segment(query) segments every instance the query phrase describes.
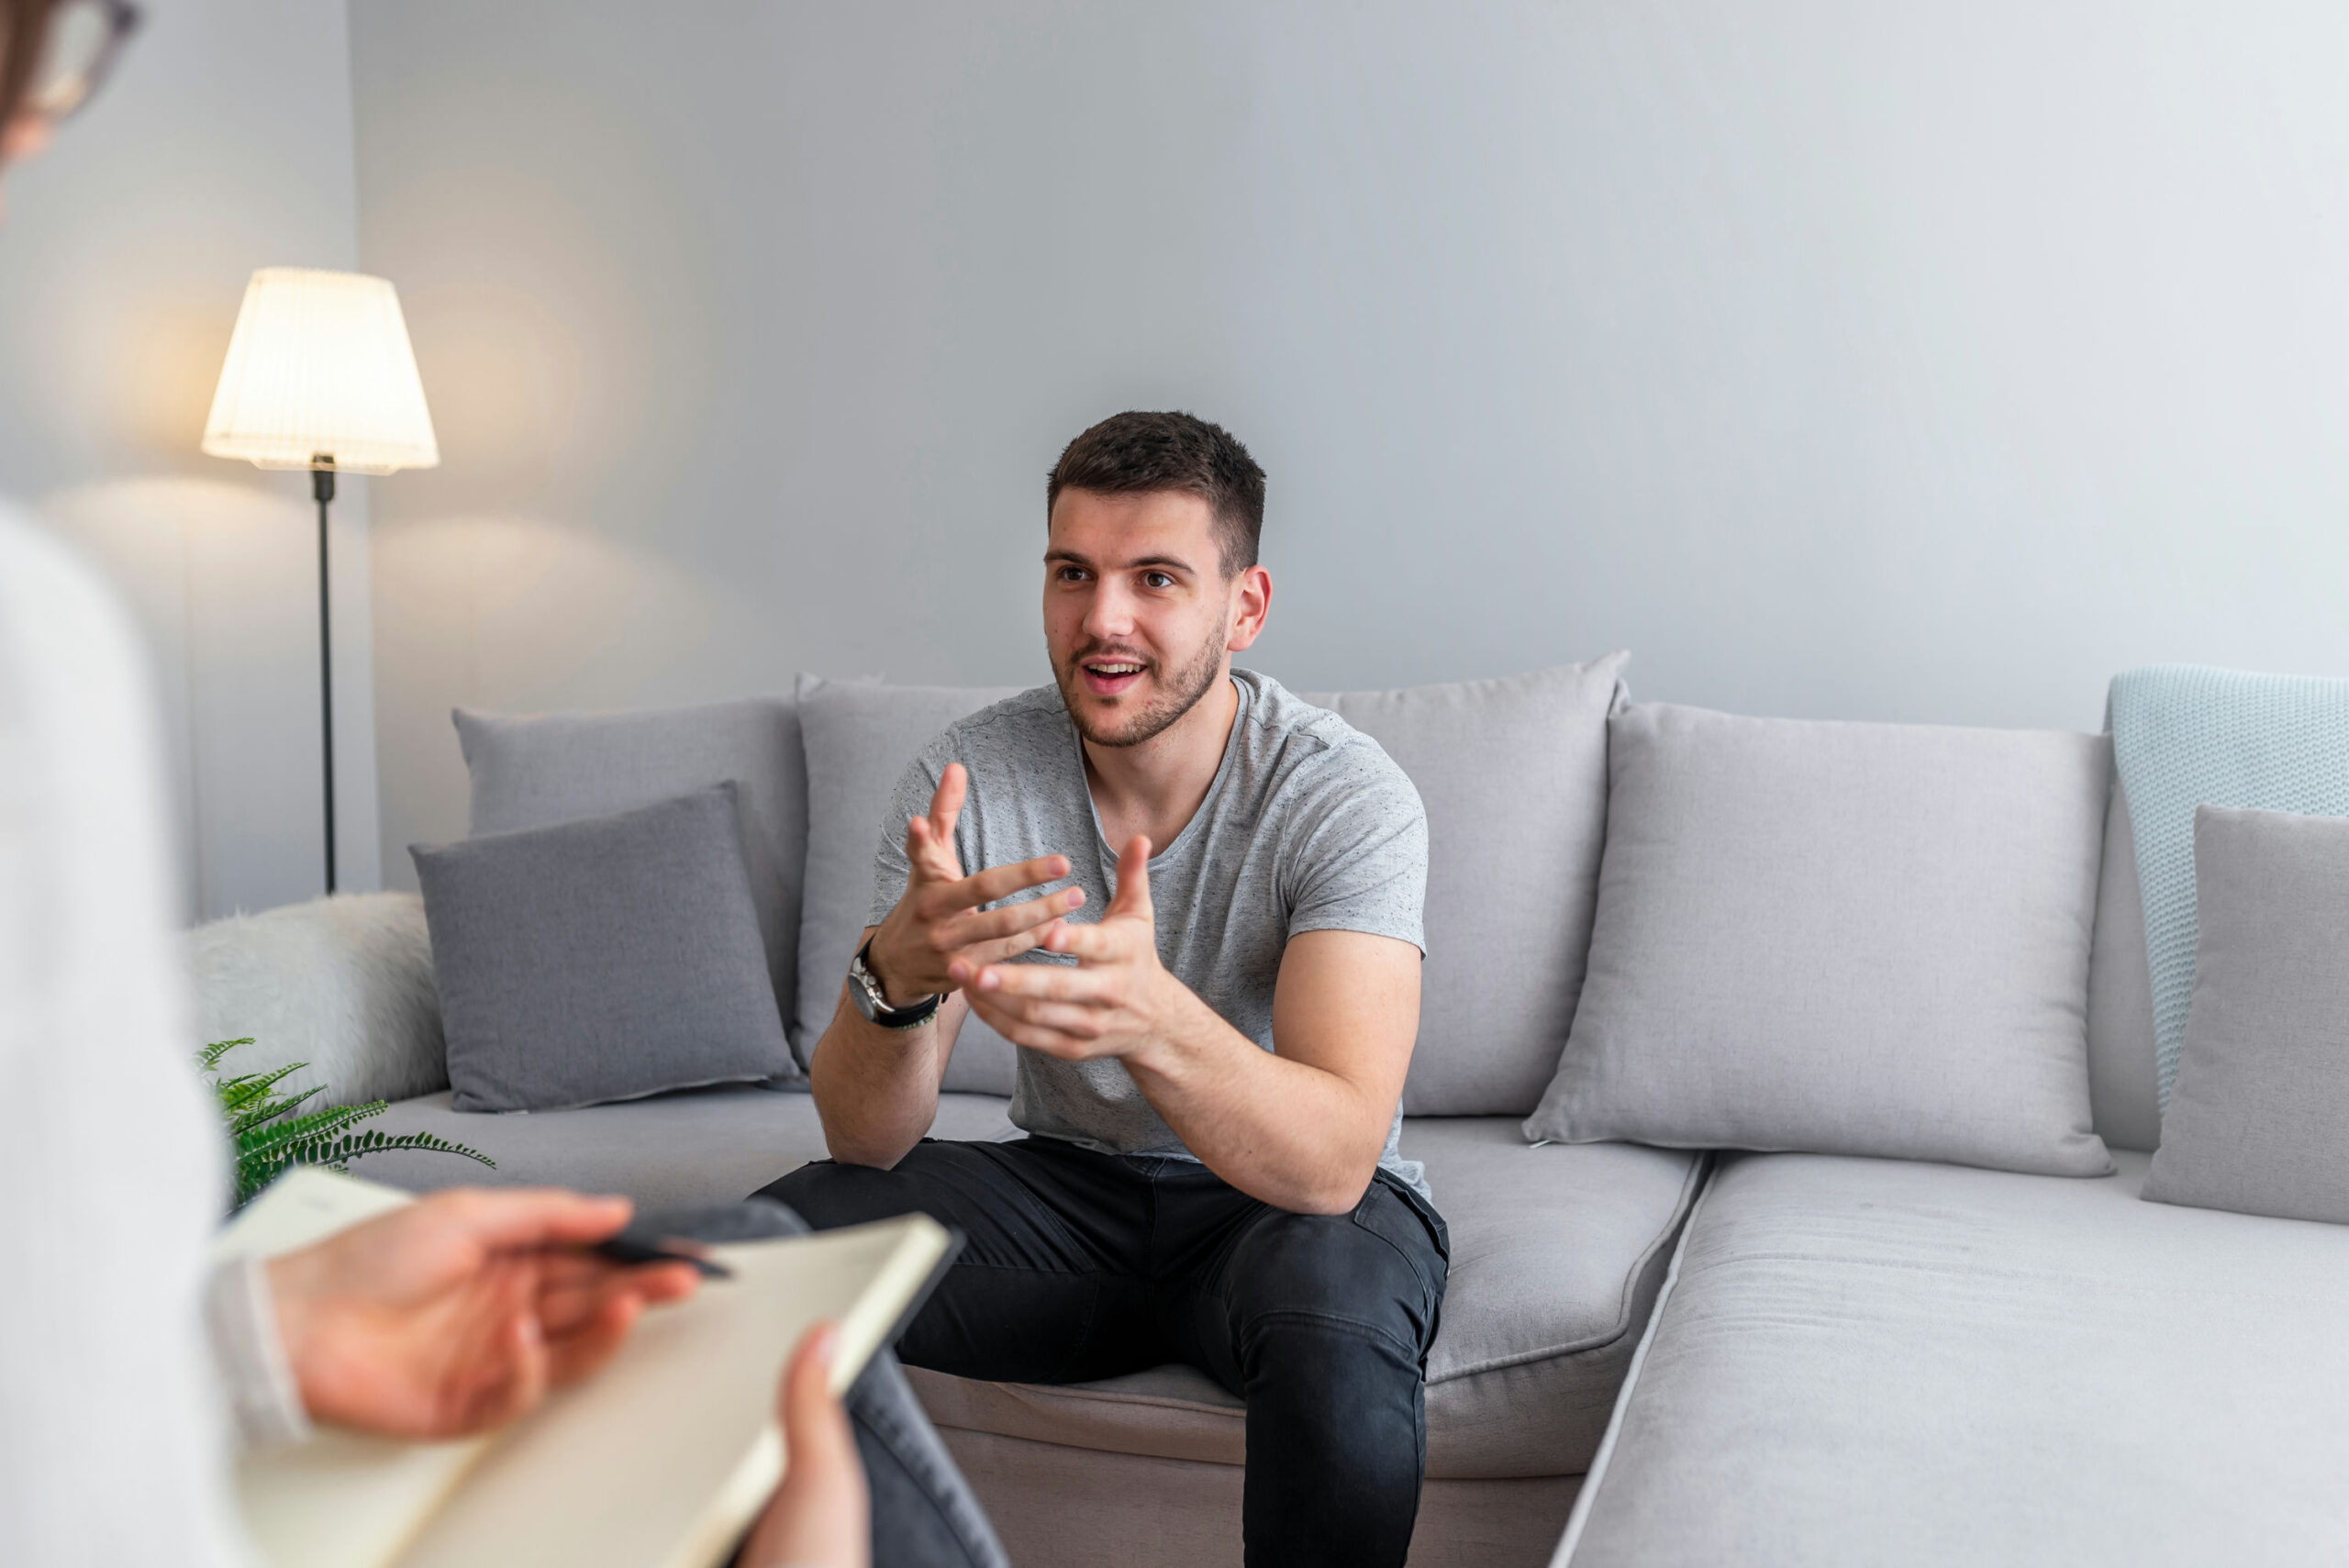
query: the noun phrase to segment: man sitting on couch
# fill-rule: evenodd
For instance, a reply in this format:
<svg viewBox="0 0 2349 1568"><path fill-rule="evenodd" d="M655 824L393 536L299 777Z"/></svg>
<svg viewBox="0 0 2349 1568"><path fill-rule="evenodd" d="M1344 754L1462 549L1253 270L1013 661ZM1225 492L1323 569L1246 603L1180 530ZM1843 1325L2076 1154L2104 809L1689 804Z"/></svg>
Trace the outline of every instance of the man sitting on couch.
<svg viewBox="0 0 2349 1568"><path fill-rule="evenodd" d="M1248 1462L1242 1522L1250 1563L1402 1564L1424 1467L1423 1370L1446 1280L1448 1242L1417 1164L1398 1156L1399 1099L1417 1031L1427 830L1417 791L1375 743L1266 677L1230 666L1264 627L1272 582L1257 560L1264 475L1236 438L1187 414L1127 413L1096 425L1068 445L1049 480L1043 622L1055 682L978 712L933 740L905 773L880 853L871 928L812 1062L812 1088L834 1160L807 1166L766 1188L820 1228L921 1210L967 1233L968 1247L899 1346L907 1363L986 1380L1075 1383L1184 1361L1246 1399ZM1012 1143L927 1140L956 1034L972 1013L1021 1048L1011 1118L1031 1136Z"/></svg>

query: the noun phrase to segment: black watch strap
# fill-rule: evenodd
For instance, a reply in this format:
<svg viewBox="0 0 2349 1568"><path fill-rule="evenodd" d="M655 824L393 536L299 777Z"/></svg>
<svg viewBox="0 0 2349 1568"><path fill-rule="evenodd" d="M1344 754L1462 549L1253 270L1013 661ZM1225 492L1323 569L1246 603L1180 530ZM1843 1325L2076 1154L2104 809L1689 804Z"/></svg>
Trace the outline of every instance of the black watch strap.
<svg viewBox="0 0 2349 1568"><path fill-rule="evenodd" d="M905 1008L889 1008L879 979L870 963L871 941L870 938L852 961L850 977L850 993L862 1016L881 1029L896 1030L916 1029L928 1022L942 1005L943 994L934 994Z"/></svg>

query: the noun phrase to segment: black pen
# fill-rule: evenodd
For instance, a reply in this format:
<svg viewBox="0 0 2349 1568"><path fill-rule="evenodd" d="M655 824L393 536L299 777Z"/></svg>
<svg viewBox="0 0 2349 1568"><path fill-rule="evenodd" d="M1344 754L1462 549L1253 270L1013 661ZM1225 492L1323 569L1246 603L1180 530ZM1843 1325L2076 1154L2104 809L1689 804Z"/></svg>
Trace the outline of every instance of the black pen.
<svg viewBox="0 0 2349 1568"><path fill-rule="evenodd" d="M592 1245L588 1250L603 1259L627 1267L666 1262L682 1262L693 1267L706 1278L721 1280L733 1278L731 1270L695 1251L687 1250L692 1244L673 1240L654 1241L623 1232Z"/></svg>

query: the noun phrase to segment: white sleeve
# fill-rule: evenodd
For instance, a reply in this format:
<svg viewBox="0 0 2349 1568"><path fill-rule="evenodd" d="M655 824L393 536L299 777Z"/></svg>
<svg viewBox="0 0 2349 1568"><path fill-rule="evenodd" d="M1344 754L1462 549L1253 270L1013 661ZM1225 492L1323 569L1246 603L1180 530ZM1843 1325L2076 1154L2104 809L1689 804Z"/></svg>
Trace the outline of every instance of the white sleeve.
<svg viewBox="0 0 2349 1568"><path fill-rule="evenodd" d="M200 1311L206 1242L225 1193L221 1139L195 1076L172 917L171 874L148 672L132 629L110 594L60 544L10 516L0 516L0 1250L11 1279L0 1295L0 1562L223 1568L248 1561L229 1501L221 1404L210 1374Z"/></svg>
<svg viewBox="0 0 2349 1568"><path fill-rule="evenodd" d="M300 1442L314 1430L283 1347L263 1261L249 1257L231 1260L214 1268L206 1285L204 1307L206 1332L215 1368L239 1441L246 1449L259 1449Z"/></svg>

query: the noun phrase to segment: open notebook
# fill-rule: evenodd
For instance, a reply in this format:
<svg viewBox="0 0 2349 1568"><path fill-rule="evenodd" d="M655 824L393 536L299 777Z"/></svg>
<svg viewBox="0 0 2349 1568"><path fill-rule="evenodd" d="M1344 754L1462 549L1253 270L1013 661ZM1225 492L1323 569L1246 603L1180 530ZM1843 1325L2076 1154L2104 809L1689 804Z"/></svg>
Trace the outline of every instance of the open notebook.
<svg viewBox="0 0 2349 1568"><path fill-rule="evenodd" d="M692 1301L647 1312L622 1351L592 1379L555 1394L529 1416L489 1438L417 1444L325 1429L307 1443L240 1459L236 1484L246 1526L273 1568L707 1568L723 1561L763 1505L786 1462L774 1414L778 1374L807 1329L827 1318L840 1326L833 1384L844 1390L926 1290L953 1247L948 1231L921 1215L810 1236L711 1248L735 1277L707 1282ZM315 1170L296 1169L248 1207L217 1239L215 1256L272 1255L305 1245L412 1199L393 1188Z"/></svg>

